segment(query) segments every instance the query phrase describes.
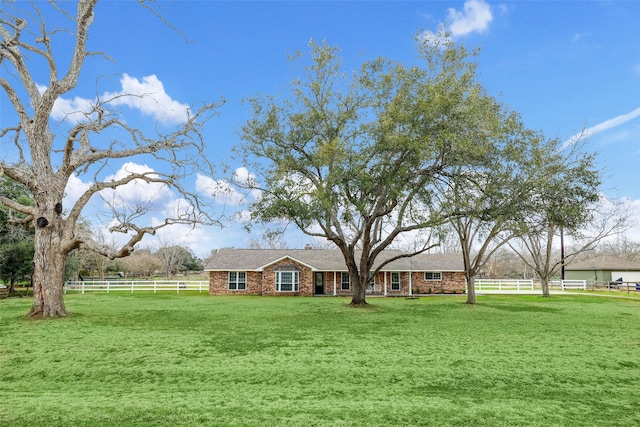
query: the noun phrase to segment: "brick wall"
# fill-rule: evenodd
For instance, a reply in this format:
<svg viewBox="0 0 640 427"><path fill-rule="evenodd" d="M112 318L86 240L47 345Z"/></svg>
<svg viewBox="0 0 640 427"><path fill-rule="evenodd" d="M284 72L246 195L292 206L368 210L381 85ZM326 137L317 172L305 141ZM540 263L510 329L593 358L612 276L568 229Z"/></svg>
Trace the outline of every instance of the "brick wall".
<svg viewBox="0 0 640 427"><path fill-rule="evenodd" d="M400 290L392 290L391 277L391 272L386 272L386 280L387 294L392 295L396 294L400 295L409 293L409 273L407 272L400 273ZM385 283L385 272L379 272L375 277L373 292L366 292L370 295L384 295ZM331 295L334 293L334 272L325 272L325 293ZM341 290L341 272L336 272L336 295L352 295L353 290L352 285L349 290Z"/></svg>
<svg viewBox="0 0 640 427"><path fill-rule="evenodd" d="M314 294L314 278L311 269L289 259L287 259L268 267L262 272L247 272L247 290L228 290L228 272L210 272L209 287L209 294L262 295L301 295L310 296ZM444 293L465 293L465 278L463 272L442 272L442 280L424 280L424 272L412 272L412 284L413 294ZM275 279L275 270L284 265L297 267L300 271L299 292L276 292ZM387 281L387 295L409 295L409 272L401 272L400 277L400 290L391 290L391 273L386 273ZM368 295L384 295L385 273L381 272L376 275L374 292ZM334 272L324 272L325 284L325 294L334 295ZM337 295L350 296L353 291L352 287L348 290L341 290L341 275L339 271L335 276L336 290Z"/></svg>
<svg viewBox="0 0 640 427"><path fill-rule="evenodd" d="M416 294L441 293L462 293L466 291L466 280L463 272L441 272L442 280L425 280L424 276L424 272L413 272L412 277L413 293Z"/></svg>
<svg viewBox="0 0 640 427"><path fill-rule="evenodd" d="M247 272L247 281L245 290L230 290L228 284L228 277L229 273L225 271L211 271L209 281L209 293L212 295L222 295L226 294L235 295L239 294L254 295L262 295L262 275L258 272Z"/></svg>
<svg viewBox="0 0 640 427"><path fill-rule="evenodd" d="M290 259L285 259L277 263L271 265L264 269L262 279L262 295L276 295L280 296L289 295L304 295L309 296L313 295L313 274L310 268L307 267ZM283 267L295 267L299 270L299 288L298 292L276 292L276 270L284 271Z"/></svg>

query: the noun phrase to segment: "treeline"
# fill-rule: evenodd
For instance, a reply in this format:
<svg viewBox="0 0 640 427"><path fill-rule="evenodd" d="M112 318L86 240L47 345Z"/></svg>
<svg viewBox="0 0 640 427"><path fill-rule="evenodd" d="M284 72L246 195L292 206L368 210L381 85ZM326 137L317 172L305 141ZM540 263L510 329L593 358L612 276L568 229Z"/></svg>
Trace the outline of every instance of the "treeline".
<svg viewBox="0 0 640 427"><path fill-rule="evenodd" d="M119 276L125 278L148 278L161 275L167 278L172 278L180 274L184 275L190 272L201 272L203 268L203 261L192 253L191 249L177 245L165 245L155 250L141 249L135 251L127 257L113 260L86 249L80 249L70 254L65 267L65 275L67 280L74 279L103 279L107 277Z"/></svg>

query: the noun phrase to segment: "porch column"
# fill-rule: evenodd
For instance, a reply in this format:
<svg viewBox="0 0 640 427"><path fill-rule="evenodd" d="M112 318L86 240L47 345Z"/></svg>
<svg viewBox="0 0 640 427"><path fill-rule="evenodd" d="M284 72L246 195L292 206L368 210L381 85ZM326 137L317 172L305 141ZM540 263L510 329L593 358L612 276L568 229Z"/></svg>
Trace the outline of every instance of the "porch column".
<svg viewBox="0 0 640 427"><path fill-rule="evenodd" d="M384 295L387 296L387 272L384 272Z"/></svg>
<svg viewBox="0 0 640 427"><path fill-rule="evenodd" d="M337 294L337 272L334 271L334 276L333 291L333 295L336 296Z"/></svg>

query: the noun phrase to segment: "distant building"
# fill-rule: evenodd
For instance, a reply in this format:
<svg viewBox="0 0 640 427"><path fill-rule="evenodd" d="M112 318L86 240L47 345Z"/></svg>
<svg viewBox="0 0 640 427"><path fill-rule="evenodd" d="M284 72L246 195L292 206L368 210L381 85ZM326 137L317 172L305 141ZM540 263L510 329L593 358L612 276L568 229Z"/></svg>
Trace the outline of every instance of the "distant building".
<svg viewBox="0 0 640 427"><path fill-rule="evenodd" d="M614 282L640 282L640 263L611 256L600 256L584 261L580 261L567 265L565 269L565 278L568 280L586 280L590 283L600 284Z"/></svg>

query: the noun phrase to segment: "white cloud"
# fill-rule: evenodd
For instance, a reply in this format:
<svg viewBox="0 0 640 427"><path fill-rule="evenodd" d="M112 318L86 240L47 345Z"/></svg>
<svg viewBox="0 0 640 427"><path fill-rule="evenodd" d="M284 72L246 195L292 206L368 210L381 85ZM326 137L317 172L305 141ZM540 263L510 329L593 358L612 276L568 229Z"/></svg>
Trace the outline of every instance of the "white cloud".
<svg viewBox="0 0 640 427"><path fill-rule="evenodd" d="M246 167L238 167L234 172L234 181L239 184L245 186L256 186L256 178L255 174L251 173ZM258 200L261 196L261 191L257 189L250 190L248 195L254 200Z"/></svg>
<svg viewBox="0 0 640 427"><path fill-rule="evenodd" d="M251 200L255 200L260 197L260 191L256 190L251 190L245 195L238 191L226 180L218 180L199 174L197 174L195 186L197 191L212 199L219 205L236 206L241 205ZM256 177L244 167L240 167L235 170L233 180L237 183L242 186L255 182Z"/></svg>
<svg viewBox="0 0 640 427"><path fill-rule="evenodd" d="M174 100L166 93L163 83L154 75L146 76L139 80L126 74L124 74L120 81L122 87L121 91L112 93L108 92L102 96L102 101L108 101L110 105L119 106L123 105L140 111L146 115L152 116L157 120L166 124L173 124L182 123L186 121L188 117L189 106Z"/></svg>
<svg viewBox="0 0 640 427"><path fill-rule="evenodd" d="M70 175L67 185L65 189L65 195L63 201L63 205L64 209L70 209L83 194L88 190L92 183L83 182L81 179L74 175Z"/></svg>
<svg viewBox="0 0 640 427"><path fill-rule="evenodd" d="M156 235L145 239L140 247L145 247L157 249L161 242L178 245L190 248L196 256L203 257L209 254L212 248L212 237L214 234L214 230L200 226L194 226L187 224L172 224L157 230ZM155 218L152 225L159 225L164 223L164 218Z"/></svg>
<svg viewBox="0 0 640 427"><path fill-rule="evenodd" d="M73 99L68 99L58 98L55 102L51 113L51 117L57 120L67 120L75 124L88 120L88 115L94 108L93 102L90 100L78 97L74 97Z"/></svg>
<svg viewBox="0 0 640 427"><path fill-rule="evenodd" d="M201 193L214 200L217 204L235 206L243 204L245 200L245 197L234 189L226 180L215 180L209 177L199 174L197 174L195 186L197 192Z"/></svg>
<svg viewBox="0 0 640 427"><path fill-rule="evenodd" d="M172 99L165 89L163 84L156 75L145 76L140 80L124 73L120 80L121 90L114 92L106 92L99 98L104 107L119 107L124 106L139 111L143 114L152 117L157 121L165 125L172 125L186 122L189 114L189 106ZM58 98L55 102L51 115L54 120L66 121L75 124L88 120L88 116L96 116L93 112L98 100L78 97L72 99ZM46 86L38 85L41 94L46 90Z"/></svg>
<svg viewBox="0 0 640 427"><path fill-rule="evenodd" d="M452 8L448 9L449 30L453 37L463 36L473 32L482 33L488 29L489 25L493 21L493 16L490 5L483 0L467 0L464 4L462 12Z"/></svg>
<svg viewBox="0 0 640 427"><path fill-rule="evenodd" d="M115 189L102 190L101 195L107 204L126 209L137 209L143 207L150 210L159 210L166 206L166 203L174 198L173 192L166 184L158 183L148 183L142 180L136 179L125 185L120 186ZM142 165L131 162L127 162L113 175L107 176L104 181L106 182L119 180L124 178L133 173L139 174L143 173L150 174L151 177L157 177L153 169L146 165Z"/></svg>
<svg viewBox="0 0 640 427"><path fill-rule="evenodd" d="M436 33L429 31L424 32L419 36L425 44L437 47L445 47L452 42L453 38L464 36L473 32L482 33L489 29L489 25L493 19L493 14L490 5L483 0L467 0L463 6L463 10L459 11L453 8L448 8L448 27L441 23L439 25L440 30ZM499 9L503 12L507 11L504 6Z"/></svg>
<svg viewBox="0 0 640 427"><path fill-rule="evenodd" d="M170 200L165 204L165 208L164 213L166 217L171 218L185 217L186 216L193 215L194 211L194 206L184 198L180 197L175 199Z"/></svg>
<svg viewBox="0 0 640 427"><path fill-rule="evenodd" d="M606 120L592 127L586 129L570 137L564 144L565 147L575 143L582 139L591 137L599 133L623 124L640 116L640 107L628 113L620 115L611 119Z"/></svg>
<svg viewBox="0 0 640 427"><path fill-rule="evenodd" d="M427 45L436 47L443 48L452 43L451 38L447 36L444 32L440 31L438 33L434 33L430 31L424 31L420 36L420 40Z"/></svg>
<svg viewBox="0 0 640 427"><path fill-rule="evenodd" d="M248 169L245 167L238 167L234 172L234 178L238 183L243 184L247 184L255 182L256 178L254 174L250 173Z"/></svg>

